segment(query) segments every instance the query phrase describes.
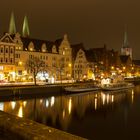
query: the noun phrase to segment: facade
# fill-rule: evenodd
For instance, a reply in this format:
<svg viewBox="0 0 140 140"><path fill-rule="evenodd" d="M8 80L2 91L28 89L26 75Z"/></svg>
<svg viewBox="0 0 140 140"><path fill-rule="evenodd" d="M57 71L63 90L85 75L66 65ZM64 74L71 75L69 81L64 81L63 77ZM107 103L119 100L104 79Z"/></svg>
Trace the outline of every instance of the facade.
<svg viewBox="0 0 140 140"><path fill-rule="evenodd" d="M31 81L33 80L33 76L31 72L29 72L26 68L26 62L34 57L37 57L44 61L45 63L48 79L54 78L52 79L56 80L60 80L60 76L63 79L71 79L72 70L71 67L71 49L70 44L67 38L67 35L64 35L64 38L57 40L53 42L42 40L33 39L26 37L21 37L19 33L14 34L10 35L11 34L7 33L0 39L0 81Z"/></svg>
<svg viewBox="0 0 140 140"><path fill-rule="evenodd" d="M86 78L87 76L88 67L87 66L88 62L86 58L86 56L84 50L80 49L77 53L76 58L74 62L74 79L77 80L82 80Z"/></svg>
<svg viewBox="0 0 140 140"><path fill-rule="evenodd" d="M132 72L133 68L132 63L132 50L129 46L127 36L127 32L125 32L124 39L123 47L121 49L121 55L116 51L107 49L106 44L102 47L90 49L86 51L82 43L73 45L70 45L66 34L63 38L53 41L49 41L30 38L30 32L29 27L28 20L26 16L24 18L22 32L22 36L16 32L16 28L14 16L12 12L9 27L9 33L5 33L0 40L0 81L6 81L11 82L18 81L16 82L25 81L33 81L33 72L27 68L27 62L31 59L36 57L43 61L45 65L44 69L40 72L39 72L37 76L37 80L49 80L49 82L53 82L59 80L72 80L70 79L79 80L89 80L89 79L93 80L104 77L107 77L113 74L122 73L126 76L127 75Z"/></svg>

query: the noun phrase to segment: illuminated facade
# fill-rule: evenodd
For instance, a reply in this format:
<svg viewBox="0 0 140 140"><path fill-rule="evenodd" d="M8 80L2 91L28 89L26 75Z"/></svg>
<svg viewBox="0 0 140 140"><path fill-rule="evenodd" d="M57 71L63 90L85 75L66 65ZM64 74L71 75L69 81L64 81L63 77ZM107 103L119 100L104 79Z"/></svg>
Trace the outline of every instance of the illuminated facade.
<svg viewBox="0 0 140 140"><path fill-rule="evenodd" d="M84 50L80 49L77 53L77 54L74 64L74 79L78 80L82 80L87 77L87 73L88 69L87 66L88 62L86 58L86 56Z"/></svg>
<svg viewBox="0 0 140 140"><path fill-rule="evenodd" d="M71 48L69 42L67 38L67 35L64 35L64 38L57 40L53 42L42 40L33 39L26 37L21 37L19 33L14 34L10 35L9 33L5 33L5 34L0 40L0 81L4 80L5 81L32 81L32 73L29 73L26 68L26 62L34 57L37 57L44 61L46 66L46 70L48 75L48 78L53 78L56 80L60 80L60 72L61 74L62 79L71 79L71 72L72 70L70 66L71 66Z"/></svg>

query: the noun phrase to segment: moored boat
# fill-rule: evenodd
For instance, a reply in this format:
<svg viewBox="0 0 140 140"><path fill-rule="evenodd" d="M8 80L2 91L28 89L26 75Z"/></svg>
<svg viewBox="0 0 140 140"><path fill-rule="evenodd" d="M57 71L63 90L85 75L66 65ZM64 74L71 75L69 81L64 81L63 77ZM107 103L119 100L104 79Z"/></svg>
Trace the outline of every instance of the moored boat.
<svg viewBox="0 0 140 140"><path fill-rule="evenodd" d="M74 87L75 86L71 87L66 87L63 89L67 92L72 93L87 92L92 91L96 91L100 89L100 87L94 86L89 86L85 87L87 86L82 87L78 86Z"/></svg>
<svg viewBox="0 0 140 140"><path fill-rule="evenodd" d="M135 86L133 84L129 83L121 82L123 83L116 83L106 84L101 86L101 89L105 91L109 91L122 90L132 88Z"/></svg>

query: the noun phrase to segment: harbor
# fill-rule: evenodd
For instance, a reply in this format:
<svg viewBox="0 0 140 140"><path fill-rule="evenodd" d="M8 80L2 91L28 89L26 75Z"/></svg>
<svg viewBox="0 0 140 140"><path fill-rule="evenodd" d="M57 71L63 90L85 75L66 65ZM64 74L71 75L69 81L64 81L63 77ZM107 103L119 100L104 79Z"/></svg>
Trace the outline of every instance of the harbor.
<svg viewBox="0 0 140 140"><path fill-rule="evenodd" d="M124 134L121 138L130 138L135 137L135 135L139 136L139 133L133 131L133 129L138 129L139 125L135 125L139 122L136 121L139 115L138 107L140 96L140 86L138 85L132 88L126 90L106 91L99 90L95 91L84 92L80 92L72 94L66 94L61 85L53 85L48 87L44 86L36 86L18 87L20 90L20 94L17 93L9 98L9 94L7 97L1 95L0 102L0 110L12 115L16 116L22 119L28 119L47 126L57 129L61 130L73 135L78 136L81 138L90 139L94 139L99 140L103 138L107 138L111 140L117 130L117 133ZM116 139L120 139L120 137L116 135ZM103 136L100 135L102 127L102 132ZM128 120L133 120L133 124ZM7 135L11 131L6 131ZM128 134L128 131L132 131L133 132ZM109 131L109 135L105 134ZM2 88L0 92L2 94ZM16 137L16 133L12 133L15 135ZM70 84L67 84L66 87ZM76 85L82 85L81 84ZM20 136L23 137L23 135Z"/></svg>

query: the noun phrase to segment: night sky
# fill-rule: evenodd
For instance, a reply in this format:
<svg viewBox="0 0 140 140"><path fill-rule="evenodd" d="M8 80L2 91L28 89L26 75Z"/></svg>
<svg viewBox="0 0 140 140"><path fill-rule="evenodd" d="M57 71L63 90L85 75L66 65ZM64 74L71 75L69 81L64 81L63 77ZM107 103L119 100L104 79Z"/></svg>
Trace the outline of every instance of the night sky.
<svg viewBox="0 0 140 140"><path fill-rule="evenodd" d="M8 31L9 21L10 15L13 10L15 16L16 22L17 31L21 33L23 19L25 14L27 15L30 29L31 37L49 40L54 40L62 37L66 32L72 45L78 43L83 42L86 48L101 47L106 44L109 49L114 49L119 51L122 46L124 35L124 27L127 23L127 27L129 44L133 49L133 55L134 59L140 59L139 51L140 51L140 0L0 0L0 32L1 34L6 31Z"/></svg>

